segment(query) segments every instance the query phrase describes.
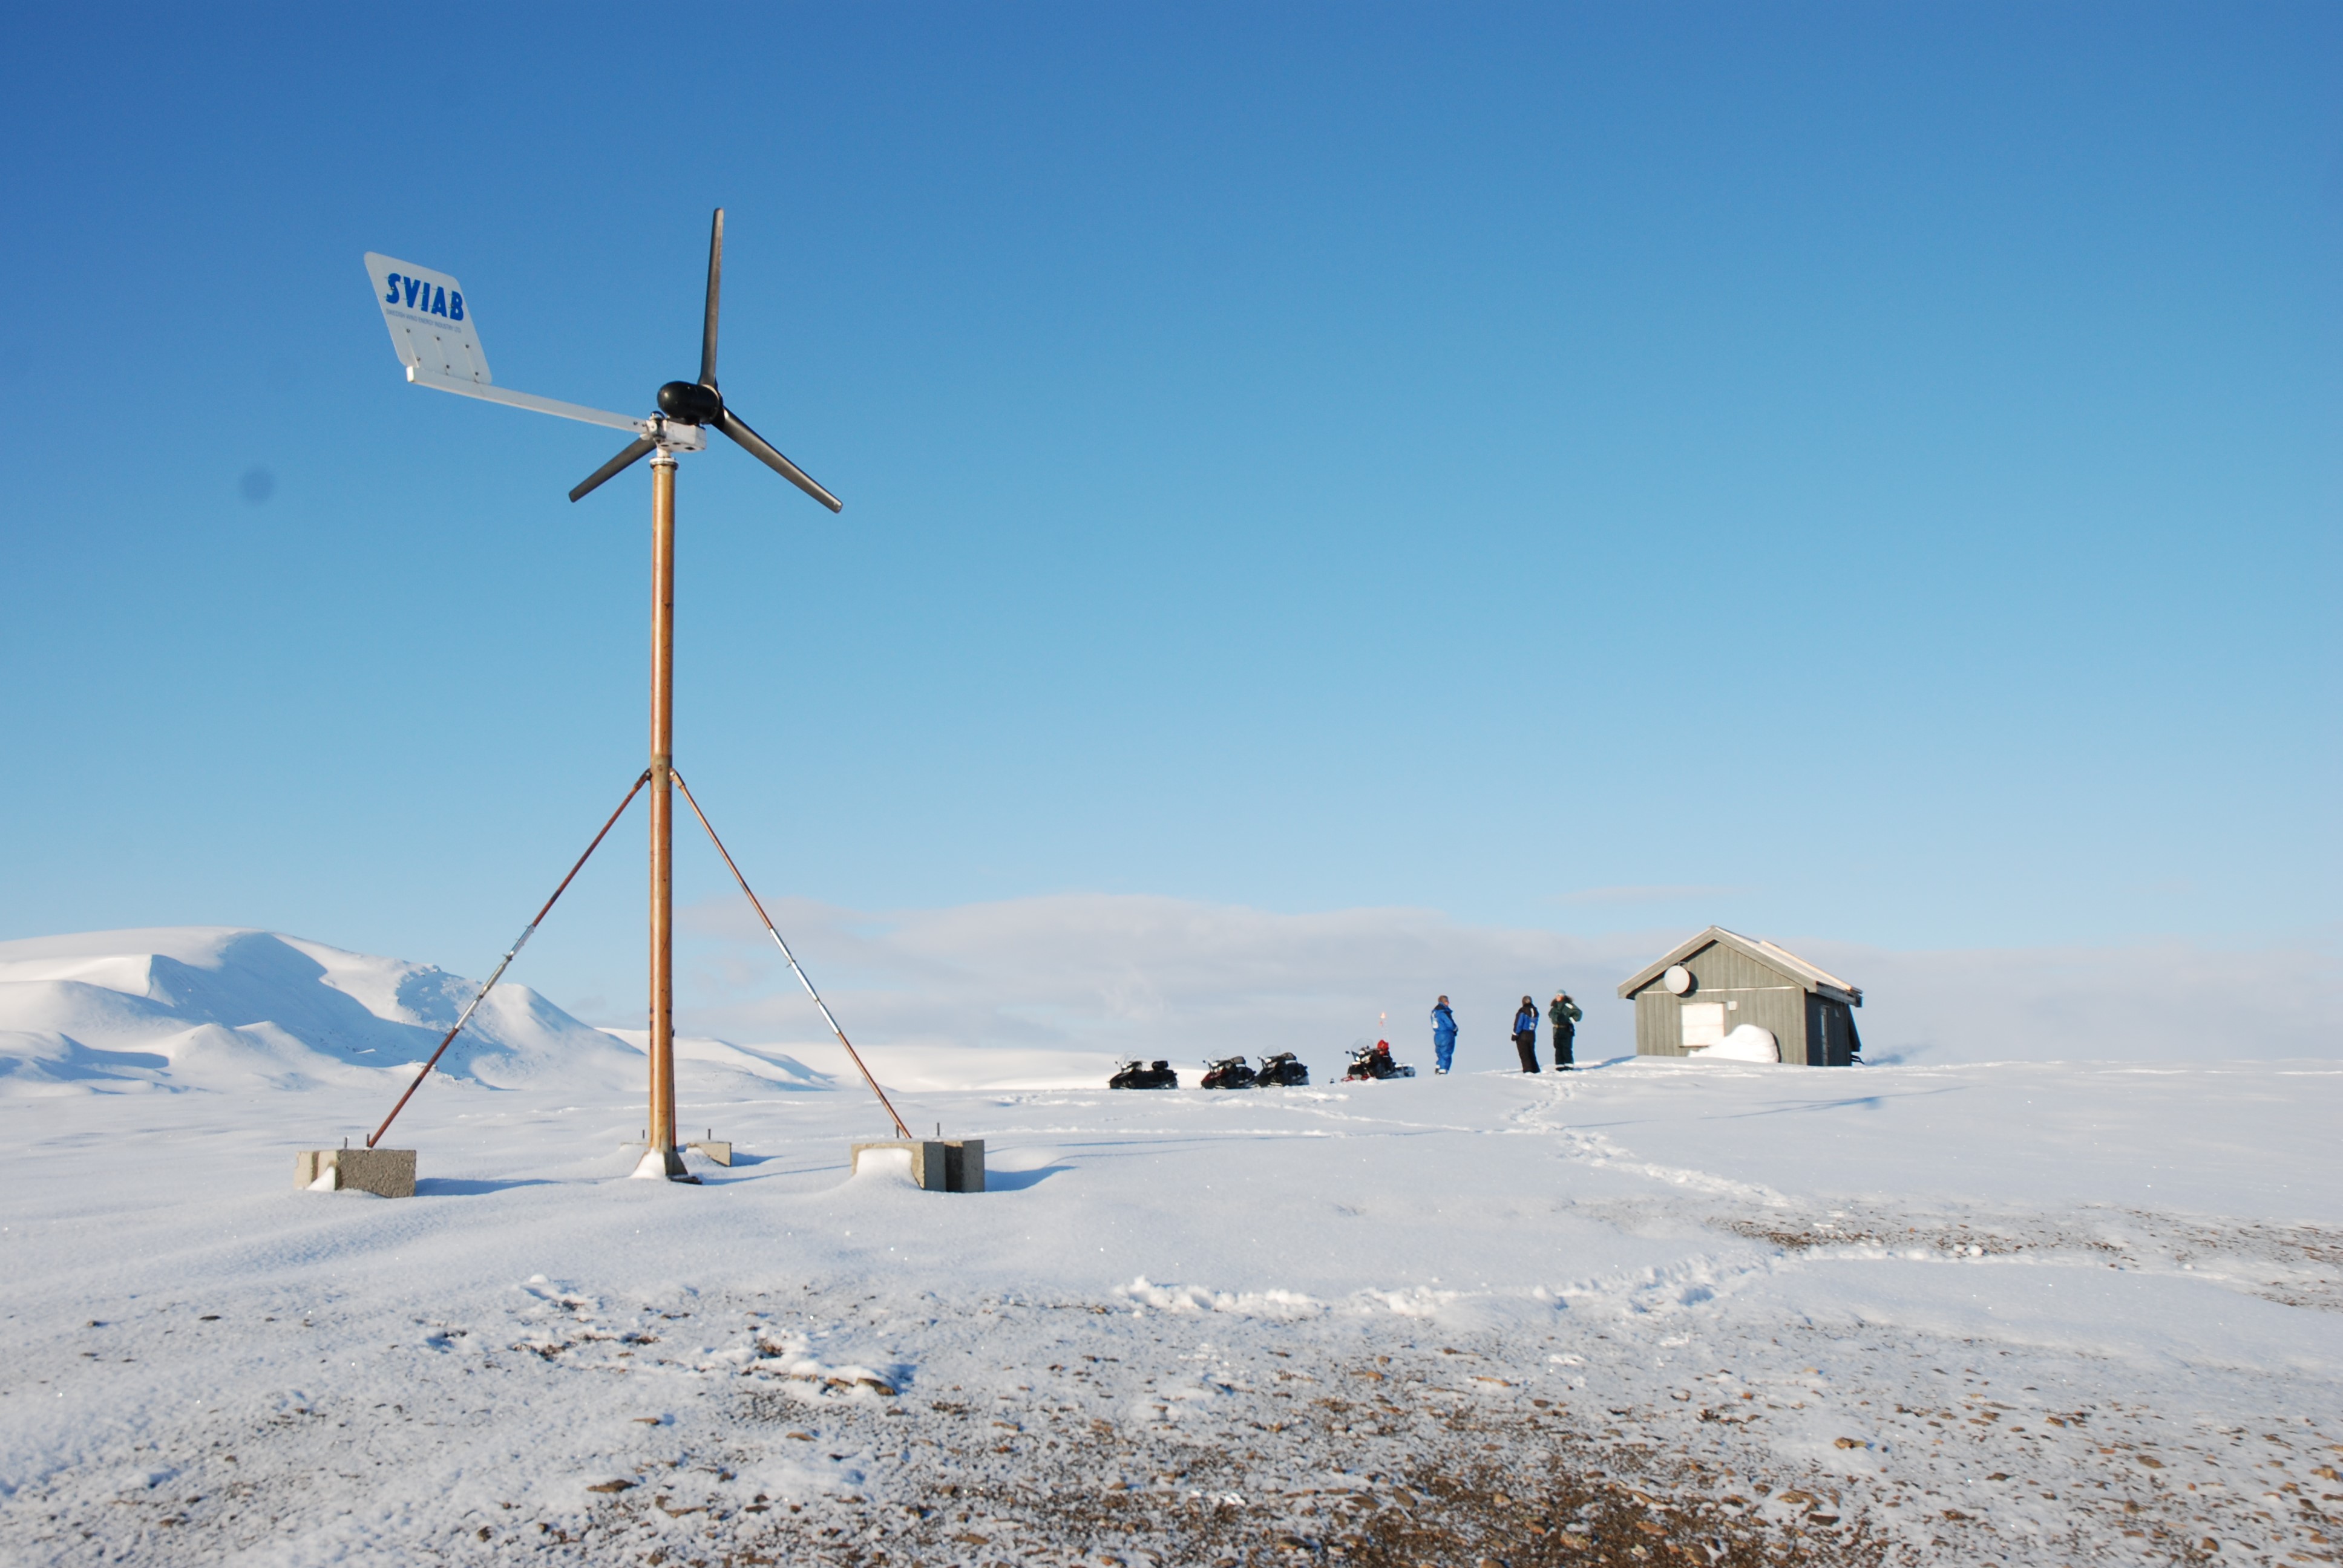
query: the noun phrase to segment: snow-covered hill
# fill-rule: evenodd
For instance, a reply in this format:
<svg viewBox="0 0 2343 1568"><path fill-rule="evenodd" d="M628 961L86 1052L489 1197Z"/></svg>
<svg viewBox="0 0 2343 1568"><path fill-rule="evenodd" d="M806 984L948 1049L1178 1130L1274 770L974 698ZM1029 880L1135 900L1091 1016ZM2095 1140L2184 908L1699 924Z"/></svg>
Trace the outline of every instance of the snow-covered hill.
<svg viewBox="0 0 2343 1568"><path fill-rule="evenodd" d="M365 955L281 934L236 928L156 928L0 942L0 1094L348 1087L405 1081L460 1015L478 983L431 966ZM450 1081L498 1089L556 1084L604 1092L640 1083L640 1042L585 1025L528 988L508 980L488 997L438 1065ZM781 1054L698 1040L685 1055L694 1070L739 1089L754 1084L795 1088L826 1086L827 1077Z"/></svg>

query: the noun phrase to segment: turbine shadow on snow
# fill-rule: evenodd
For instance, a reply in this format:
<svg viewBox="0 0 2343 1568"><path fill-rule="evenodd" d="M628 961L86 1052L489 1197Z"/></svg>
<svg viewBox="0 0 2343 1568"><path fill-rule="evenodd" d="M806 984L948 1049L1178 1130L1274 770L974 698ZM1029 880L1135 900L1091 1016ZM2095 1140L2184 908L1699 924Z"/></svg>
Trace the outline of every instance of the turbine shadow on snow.
<svg viewBox="0 0 2343 1568"><path fill-rule="evenodd" d="M478 1196L518 1188L558 1186L562 1183L541 1178L478 1179L425 1177L417 1179L415 1190L417 1196Z"/></svg>
<svg viewBox="0 0 2343 1568"><path fill-rule="evenodd" d="M1022 1191L1030 1189L1054 1176L1072 1171L1075 1167L1065 1162L1054 1161L1049 1164L1025 1171L1008 1171L989 1167L985 1172L985 1188L988 1192Z"/></svg>
<svg viewBox="0 0 2343 1568"><path fill-rule="evenodd" d="M1966 1086L1945 1086L1894 1094L1883 1093L1784 1103L1760 1108L1722 1113L1712 1119L1722 1120L1745 1119L1851 1109L1880 1111L1895 1101L1909 1100L1963 1091Z"/></svg>

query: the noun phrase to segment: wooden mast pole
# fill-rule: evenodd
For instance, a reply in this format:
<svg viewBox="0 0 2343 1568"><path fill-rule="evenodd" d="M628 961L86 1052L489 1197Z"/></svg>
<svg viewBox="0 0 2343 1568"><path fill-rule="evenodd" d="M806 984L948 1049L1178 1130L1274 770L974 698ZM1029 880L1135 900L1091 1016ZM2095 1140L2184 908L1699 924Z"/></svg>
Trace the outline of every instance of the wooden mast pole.
<svg viewBox="0 0 2343 1568"><path fill-rule="evenodd" d="M652 457L653 524L650 753L649 1122L645 1166L656 1153L669 1178L688 1175L675 1141L675 1083L673 1057L672 770L676 454L662 446Z"/></svg>

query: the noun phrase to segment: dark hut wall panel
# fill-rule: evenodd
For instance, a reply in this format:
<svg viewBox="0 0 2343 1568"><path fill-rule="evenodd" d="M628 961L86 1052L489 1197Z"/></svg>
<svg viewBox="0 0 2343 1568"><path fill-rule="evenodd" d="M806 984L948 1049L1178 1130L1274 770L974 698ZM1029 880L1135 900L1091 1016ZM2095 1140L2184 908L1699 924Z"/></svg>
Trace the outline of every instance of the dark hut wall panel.
<svg viewBox="0 0 2343 1568"><path fill-rule="evenodd" d="M1816 997L1812 1010L1817 1049L1812 1053L1812 1060L1821 1065L1845 1066L1853 1062L1855 1032L1850 1010L1846 1004Z"/></svg>
<svg viewBox="0 0 2343 1568"><path fill-rule="evenodd" d="M1655 983L1635 994L1636 1053L1646 1056L1683 1056L1679 1007L1676 998Z"/></svg>
<svg viewBox="0 0 2343 1568"><path fill-rule="evenodd" d="M1800 988L1775 985L1765 989L1719 990L1709 1000L1740 1003L1738 1010L1728 1008L1725 1022L1728 1032L1739 1023L1752 1023L1766 1029L1775 1035L1783 1061L1795 1063L1806 1060L1807 1023L1806 995Z"/></svg>

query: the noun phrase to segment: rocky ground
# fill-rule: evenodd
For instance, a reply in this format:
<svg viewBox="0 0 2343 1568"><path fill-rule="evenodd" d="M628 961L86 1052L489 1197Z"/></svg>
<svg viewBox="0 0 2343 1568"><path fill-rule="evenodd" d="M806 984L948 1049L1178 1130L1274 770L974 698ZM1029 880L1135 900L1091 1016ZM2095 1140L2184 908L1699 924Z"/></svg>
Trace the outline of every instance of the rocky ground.
<svg viewBox="0 0 2343 1568"><path fill-rule="evenodd" d="M1151 1568L1596 1563L2056 1565L2333 1562L2343 1493L2343 1252L2327 1131L2343 1075L2063 1069L1682 1073L1636 1066L1542 1082L1496 1075L1242 1096L1045 1091L930 1096L929 1117L987 1130L991 1178L983 1195L935 1195L841 1162L863 1108L827 1091L740 1102L724 1114L743 1156L697 1188L628 1181L631 1104L589 1109L545 1092L446 1090L414 1111L434 1161L413 1200L293 1191L289 1158L240 1101L196 1095L12 1108L0 1174L0 1562L32 1565L488 1563Z"/></svg>
<svg viewBox="0 0 2343 1568"><path fill-rule="evenodd" d="M25 1562L255 1562L344 1489L422 1464L491 1471L502 1462L499 1413L561 1401L582 1384L613 1412L609 1442L584 1443L565 1476L478 1503L407 1542L418 1561L605 1563L1294 1564L1843 1563L2333 1561L2343 1433L2300 1412L2248 1421L2179 1412L2111 1366L2031 1361L2006 1349L1800 1323L1766 1336L1691 1333L1685 1322L1620 1320L1590 1335L1444 1332L1386 1315L1334 1321L1183 1308L1182 1295L1142 1285L1103 1302L886 1301L864 1292L685 1296L657 1304L614 1302L538 1282L502 1321L416 1325L406 1397L363 1410L334 1402L198 1417L151 1452L153 1483L18 1494L5 1516ZM217 1330L197 1315L182 1326L194 1356ZM280 1319L266 1332L315 1332Z"/></svg>

